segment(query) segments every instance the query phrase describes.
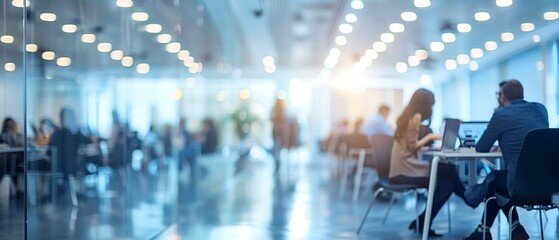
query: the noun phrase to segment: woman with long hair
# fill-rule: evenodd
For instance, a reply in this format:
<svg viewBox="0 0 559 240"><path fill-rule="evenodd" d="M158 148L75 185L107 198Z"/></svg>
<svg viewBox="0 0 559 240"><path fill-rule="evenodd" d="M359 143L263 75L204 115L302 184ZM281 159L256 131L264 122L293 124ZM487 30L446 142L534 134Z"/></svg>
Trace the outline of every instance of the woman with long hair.
<svg viewBox="0 0 559 240"><path fill-rule="evenodd" d="M432 141L441 139L440 135L430 133L419 139L419 130L422 122L427 121L429 125L432 115L432 107L435 102L434 94L429 90L421 88L415 91L409 103L397 120L397 126L394 137L394 144L392 150L390 172L390 182L398 184L413 184L428 188L429 184L430 165L430 161L424 161L419 158L420 150ZM437 177L437 186L435 191L431 218L430 223L453 193L464 199L464 193L465 189L459 178L456 168L450 164L439 163L439 169ZM425 210L419 217L419 225L414 221L407 227L411 230L416 230L418 226L422 232L425 215ZM434 237L442 237L433 230L429 230L429 236Z"/></svg>

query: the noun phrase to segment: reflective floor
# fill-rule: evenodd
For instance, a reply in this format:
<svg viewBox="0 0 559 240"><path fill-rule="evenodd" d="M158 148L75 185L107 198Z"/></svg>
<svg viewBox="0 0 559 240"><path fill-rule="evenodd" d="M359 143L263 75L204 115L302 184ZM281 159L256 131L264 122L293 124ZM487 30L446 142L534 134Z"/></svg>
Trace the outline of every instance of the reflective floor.
<svg viewBox="0 0 559 240"><path fill-rule="evenodd" d="M201 161L204 170L195 182L184 171L178 174L174 171L162 171L155 175L129 171L126 176L135 180L127 182L127 186L113 186L109 184L106 189L97 190L98 196L80 196L79 206L73 208L69 198L55 204L41 203L29 208L28 239L256 239L260 240L297 239L420 239L418 235L406 229L415 214L413 197L405 195L398 197L385 224L380 223L388 207L388 201L380 201L373 208L360 235L355 232L372 196L370 189L375 176L368 177L356 202L351 200L351 188L340 198L340 182L332 170L334 165L332 159L324 155L312 156L304 151L285 153L280 171L274 175L272 157L260 154L259 158L220 157ZM453 197L451 201L451 232L447 223L448 212L444 209L435 220L434 229L444 235L444 239L461 239L477 226L482 215L482 209L469 209L460 199ZM23 239L23 214L22 195L11 198L10 210L0 213L0 239ZM536 213L520 210L521 221L533 239L540 239ZM546 213L545 239L558 239L558 210L553 210ZM500 226L494 226L492 232L494 239L508 239L507 225L503 217ZM420 209L423 209L424 200L420 200ZM120 188L127 191L115 191Z"/></svg>

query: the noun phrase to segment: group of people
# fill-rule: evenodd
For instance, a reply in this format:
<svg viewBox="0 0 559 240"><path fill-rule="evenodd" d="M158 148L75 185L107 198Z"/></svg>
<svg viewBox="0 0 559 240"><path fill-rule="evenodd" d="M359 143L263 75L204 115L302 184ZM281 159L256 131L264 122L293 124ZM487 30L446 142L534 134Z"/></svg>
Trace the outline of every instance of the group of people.
<svg viewBox="0 0 559 240"><path fill-rule="evenodd" d="M494 112L485 131L478 142L475 148L477 152L488 152L493 150L493 145L498 139L500 151L502 152L506 168L502 170L492 170L481 184L470 186L466 189L460 180L455 166L447 163L439 163L436 187L434 194L431 222L453 193L465 201L468 206L475 208L488 197L494 196L496 192L508 193L514 178L519 154L525 137L531 130L549 127L547 111L543 104L525 101L523 87L519 81L515 79L501 82L498 94L499 106ZM427 188L429 184L430 162L420 160L419 155L422 148L432 141L441 139L440 135L431 133L419 138L421 122L429 123L432 116L432 107L435 102L434 94L426 89L418 89L412 96L411 100L397 120L391 159L390 172L390 181L394 183L413 184ZM487 221L480 224L470 235L464 238L468 240L481 239L485 233L486 239L491 239L490 229L500 209L507 215L509 210L512 206L499 206L493 200L487 207ZM518 240L530 238L519 221L517 213L514 209L512 219L512 239ZM419 217L419 224L412 220L408 229L422 231L425 219L425 210ZM443 236L430 229L428 235L432 237Z"/></svg>

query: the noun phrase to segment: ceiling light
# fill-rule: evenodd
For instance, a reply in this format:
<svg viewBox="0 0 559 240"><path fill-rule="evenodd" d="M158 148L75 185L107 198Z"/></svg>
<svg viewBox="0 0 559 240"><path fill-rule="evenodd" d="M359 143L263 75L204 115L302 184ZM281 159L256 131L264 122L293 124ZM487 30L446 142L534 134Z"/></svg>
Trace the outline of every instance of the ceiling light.
<svg viewBox="0 0 559 240"><path fill-rule="evenodd" d="M57 65L62 67L66 67L71 65L71 59L68 57L61 57L57 59L56 62Z"/></svg>
<svg viewBox="0 0 559 240"><path fill-rule="evenodd" d="M378 52L373 49L367 49L365 52L365 56L370 59L373 60L377 58L378 58Z"/></svg>
<svg viewBox="0 0 559 240"><path fill-rule="evenodd" d="M73 24L66 24L62 26L62 31L68 33L73 33L77 31L77 26Z"/></svg>
<svg viewBox="0 0 559 240"><path fill-rule="evenodd" d="M387 47L386 43L382 42L376 42L374 43L373 44L373 49L378 52L382 52L386 51Z"/></svg>
<svg viewBox="0 0 559 240"><path fill-rule="evenodd" d="M345 18L346 22L350 23L354 23L358 21L356 20L358 20L356 15L352 13L348 13L350 14L346 14Z"/></svg>
<svg viewBox="0 0 559 240"><path fill-rule="evenodd" d="M96 38L97 37L93 34L82 34L81 39L82 42L87 43L91 43L95 42Z"/></svg>
<svg viewBox="0 0 559 240"><path fill-rule="evenodd" d="M266 66L274 65L275 63L275 59L271 56L265 56L264 58L263 56L262 63Z"/></svg>
<svg viewBox="0 0 559 240"><path fill-rule="evenodd" d="M457 24L457 31L463 33L470 32L472 28L470 24L466 23L459 23L461 24Z"/></svg>
<svg viewBox="0 0 559 240"><path fill-rule="evenodd" d="M11 72L15 71L16 67L15 63L9 62L7 63L6 63L4 67L6 71Z"/></svg>
<svg viewBox="0 0 559 240"><path fill-rule="evenodd" d="M488 41L486 42L485 43L485 49L488 51L492 51L496 50L498 46L496 42L494 41Z"/></svg>
<svg viewBox="0 0 559 240"><path fill-rule="evenodd" d="M514 36L513 33L509 32L505 32L501 34L501 38L503 42L509 42L514 40Z"/></svg>
<svg viewBox="0 0 559 240"><path fill-rule="evenodd" d="M351 33L353 31L353 27L349 24L345 23L339 25L339 31L343 33Z"/></svg>
<svg viewBox="0 0 559 240"><path fill-rule="evenodd" d="M437 41L430 43L430 47L431 51L436 52L440 52L444 51L445 48L444 43Z"/></svg>
<svg viewBox="0 0 559 240"><path fill-rule="evenodd" d="M427 74L423 74L422 76L421 74L420 80L422 85L425 86L431 86L432 84L432 78L431 76Z"/></svg>
<svg viewBox="0 0 559 240"><path fill-rule="evenodd" d="M183 60L183 61L190 56L190 52L187 50L180 50L178 53L178 58L179 60Z"/></svg>
<svg viewBox="0 0 559 240"><path fill-rule="evenodd" d="M274 65L268 65L270 66L265 66L264 70L265 70L266 73L274 73L276 70L276 66Z"/></svg>
<svg viewBox="0 0 559 240"><path fill-rule="evenodd" d="M239 94L240 99L242 100L246 100L250 98L250 91L247 89L242 89Z"/></svg>
<svg viewBox="0 0 559 240"><path fill-rule="evenodd" d="M418 66L420 63L420 59L416 56L413 55L408 57L408 65L411 66Z"/></svg>
<svg viewBox="0 0 559 240"><path fill-rule="evenodd" d="M4 35L0 37L0 42L8 44L10 44L14 42L14 37L10 35Z"/></svg>
<svg viewBox="0 0 559 240"><path fill-rule="evenodd" d="M132 66L134 61L133 57L129 56L126 56L121 59L121 64L125 67L130 67Z"/></svg>
<svg viewBox="0 0 559 240"><path fill-rule="evenodd" d="M402 20L407 21L415 21L417 19L417 15L413 12L402 12L401 15Z"/></svg>
<svg viewBox="0 0 559 240"><path fill-rule="evenodd" d="M442 42L449 43L455 42L456 41L456 37L455 34L451 33L443 33L441 36Z"/></svg>
<svg viewBox="0 0 559 240"><path fill-rule="evenodd" d="M358 10L363 8L364 6L363 2L360 0L353 0L351 3L351 7L354 9Z"/></svg>
<svg viewBox="0 0 559 240"><path fill-rule="evenodd" d="M470 52L470 56L473 58L479 58L483 57L484 53L482 49L480 48L472 48Z"/></svg>
<svg viewBox="0 0 559 240"><path fill-rule="evenodd" d="M194 58L190 56L191 57L188 57L184 60L183 61L184 66L189 67L193 65L194 63Z"/></svg>
<svg viewBox="0 0 559 240"><path fill-rule="evenodd" d="M405 73L407 71L408 67L406 63L404 62L397 62L396 65L396 71L399 73Z"/></svg>
<svg viewBox="0 0 559 240"><path fill-rule="evenodd" d="M13 6L16 7L22 8L24 7L23 2L23 0L13 0L12 3ZM30 2L29 0L25 0L25 6L28 7L30 6Z"/></svg>
<svg viewBox="0 0 559 240"><path fill-rule="evenodd" d="M129 8L133 6L133 2L130 0L117 0L116 3L117 6L120 7L125 8Z"/></svg>
<svg viewBox="0 0 559 240"><path fill-rule="evenodd" d="M491 16L490 15L488 12L476 12L474 15L475 20L478 21L485 21L489 20Z"/></svg>
<svg viewBox="0 0 559 240"><path fill-rule="evenodd" d="M150 65L146 63L141 63L136 66L136 71L141 74L147 74L150 70Z"/></svg>
<svg viewBox="0 0 559 240"><path fill-rule="evenodd" d="M161 32L162 28L163 27L159 24L147 24L145 27L146 32L153 33L157 33Z"/></svg>
<svg viewBox="0 0 559 240"><path fill-rule="evenodd" d="M40 19L43 21L48 22L52 22L56 21L56 17L57 18L55 14L53 13L41 13L40 15Z"/></svg>
<svg viewBox="0 0 559 240"><path fill-rule="evenodd" d="M559 18L559 13L557 12L546 12L543 14L543 18L546 20L550 21L555 20Z"/></svg>
<svg viewBox="0 0 559 240"><path fill-rule="evenodd" d="M456 59L458 64L463 65L468 64L470 61L470 56L466 54L459 54Z"/></svg>
<svg viewBox="0 0 559 240"><path fill-rule="evenodd" d="M112 49L112 45L109 43L99 43L97 46L97 50L100 52L110 52Z"/></svg>
<svg viewBox="0 0 559 240"><path fill-rule="evenodd" d="M478 63L476 61L472 61L469 63L469 67L471 71L477 71L479 68Z"/></svg>
<svg viewBox="0 0 559 240"><path fill-rule="evenodd" d="M111 59L116 60L121 60L123 57L123 51L121 50L113 50L110 55Z"/></svg>
<svg viewBox="0 0 559 240"><path fill-rule="evenodd" d="M393 34L391 33L382 33L380 36L381 41L386 43L390 43L394 42L395 38Z"/></svg>
<svg viewBox="0 0 559 240"><path fill-rule="evenodd" d="M367 66L367 67L372 65L372 59L369 58L365 56L362 56L360 59L360 63L365 66Z"/></svg>
<svg viewBox="0 0 559 240"><path fill-rule="evenodd" d="M533 31L535 29L535 25L532 23L522 23L520 27L522 31L527 32Z"/></svg>
<svg viewBox="0 0 559 240"><path fill-rule="evenodd" d="M537 43L541 41L541 37L538 35L533 35L532 38L533 42Z"/></svg>
<svg viewBox="0 0 559 240"><path fill-rule="evenodd" d="M419 49L415 51L415 56L419 58L420 60L424 60L428 58L429 54L427 53L429 52L423 49Z"/></svg>
<svg viewBox="0 0 559 240"><path fill-rule="evenodd" d="M403 24L399 23L393 23L389 25L389 28L391 32L395 33L399 33L404 32L405 28L405 26Z"/></svg>
<svg viewBox="0 0 559 240"><path fill-rule="evenodd" d="M143 22L143 21L147 21L149 18L149 17L148 13L144 12L133 12L131 16L134 21Z"/></svg>
<svg viewBox="0 0 559 240"><path fill-rule="evenodd" d="M160 43L164 44L168 43L172 41L172 36L169 34L159 34L157 37L157 41Z"/></svg>
<svg viewBox="0 0 559 240"><path fill-rule="evenodd" d="M340 46L343 46L347 44L347 39L343 36L337 36L335 39L335 43Z"/></svg>
<svg viewBox="0 0 559 240"><path fill-rule="evenodd" d="M513 1L511 0L496 0L496 6L499 7L507 7L512 5L513 3Z"/></svg>
<svg viewBox="0 0 559 240"><path fill-rule="evenodd" d="M326 58L324 62L324 66L327 68L331 68L330 69L335 67L338 62L338 59L334 57L329 56L329 57Z"/></svg>
<svg viewBox="0 0 559 240"><path fill-rule="evenodd" d="M455 60L454 59L450 59L445 61L445 68L448 70L453 70L457 68L457 64Z"/></svg>
<svg viewBox="0 0 559 240"><path fill-rule="evenodd" d="M35 44L26 44L26 51L29 52L36 52L38 50L38 46Z"/></svg>
<svg viewBox="0 0 559 240"><path fill-rule="evenodd" d="M543 71L545 68L545 66L543 62L541 61L537 61L536 64L536 69L539 71Z"/></svg>
<svg viewBox="0 0 559 240"><path fill-rule="evenodd" d="M48 60L49 61L54 59L56 55L55 54L53 51L46 51L42 53L42 57L44 60Z"/></svg>
<svg viewBox="0 0 559 240"><path fill-rule="evenodd" d="M331 48L329 52L329 56L331 56L337 58L341 56L341 51L337 48Z"/></svg>
<svg viewBox="0 0 559 240"><path fill-rule="evenodd" d="M181 44L177 42L172 42L167 44L166 44L165 48L167 52L172 53L178 53L181 49Z"/></svg>
<svg viewBox="0 0 559 240"><path fill-rule="evenodd" d="M420 8L425 8L430 6L431 4L430 0L414 0L414 3L415 7Z"/></svg>

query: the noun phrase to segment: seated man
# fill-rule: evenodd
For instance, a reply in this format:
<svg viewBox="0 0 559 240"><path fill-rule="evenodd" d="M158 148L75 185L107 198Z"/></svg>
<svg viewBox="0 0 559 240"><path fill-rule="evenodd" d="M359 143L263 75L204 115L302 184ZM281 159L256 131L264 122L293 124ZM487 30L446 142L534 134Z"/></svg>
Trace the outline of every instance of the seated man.
<svg viewBox="0 0 559 240"><path fill-rule="evenodd" d="M499 192L508 193L512 186L518 159L525 137L531 130L549 127L547 110L542 104L530 102L523 100L523 85L517 80L509 80L501 89L499 94L504 106L496 109L485 131L476 145L476 151L481 152L489 152L497 139L499 142L499 146L502 152L506 169L493 171L486 177L483 183L471 186L467 189L465 193L467 201L473 206L478 206L486 198L494 196L495 192ZM483 225L483 217L480 225L465 239L469 240L474 239L482 239L484 231L487 239L492 239L491 235L489 231L500 209L508 216L509 211L512 206L499 207L495 201L490 201L487 207L487 222ZM512 221L512 234L511 239L517 240L530 238L519 222L516 210L513 210Z"/></svg>

